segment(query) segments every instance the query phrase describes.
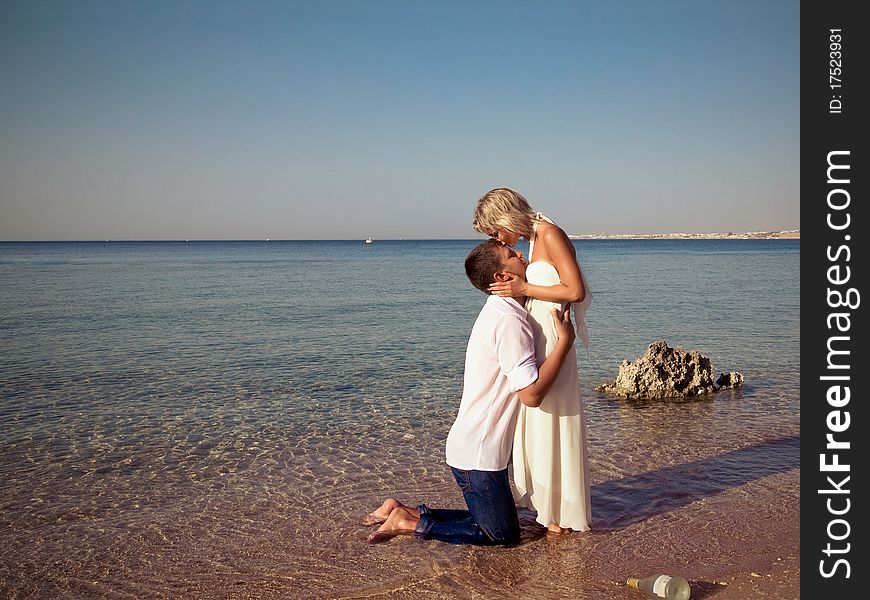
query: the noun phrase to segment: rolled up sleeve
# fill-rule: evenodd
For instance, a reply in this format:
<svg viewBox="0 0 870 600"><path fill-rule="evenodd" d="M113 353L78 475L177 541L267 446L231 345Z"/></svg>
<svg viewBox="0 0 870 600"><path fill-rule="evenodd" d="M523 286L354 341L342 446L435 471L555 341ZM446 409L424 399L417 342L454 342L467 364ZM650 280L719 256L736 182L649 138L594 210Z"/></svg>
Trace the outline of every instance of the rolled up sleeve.
<svg viewBox="0 0 870 600"><path fill-rule="evenodd" d="M538 370L535 353L533 332L529 323L518 316L512 315L504 315L498 322L495 327L493 344L501 372L507 377L510 390L515 393L534 383L538 378Z"/></svg>

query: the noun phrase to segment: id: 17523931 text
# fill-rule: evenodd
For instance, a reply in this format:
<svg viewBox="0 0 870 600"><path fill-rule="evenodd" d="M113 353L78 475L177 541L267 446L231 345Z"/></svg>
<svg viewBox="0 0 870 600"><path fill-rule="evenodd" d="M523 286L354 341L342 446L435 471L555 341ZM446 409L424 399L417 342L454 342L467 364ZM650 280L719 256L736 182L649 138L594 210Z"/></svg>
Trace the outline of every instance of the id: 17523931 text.
<svg viewBox="0 0 870 600"><path fill-rule="evenodd" d="M829 104L829 114L841 114L843 105L842 87L843 81L842 77L843 69L843 35L841 29L829 29L829 46L830 50L829 57L829 85L832 92Z"/></svg>

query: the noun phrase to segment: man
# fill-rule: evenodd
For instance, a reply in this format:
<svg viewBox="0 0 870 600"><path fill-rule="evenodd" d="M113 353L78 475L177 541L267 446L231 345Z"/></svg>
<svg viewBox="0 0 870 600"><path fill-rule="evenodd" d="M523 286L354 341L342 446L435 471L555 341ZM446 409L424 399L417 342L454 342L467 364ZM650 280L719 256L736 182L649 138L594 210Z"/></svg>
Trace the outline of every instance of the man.
<svg viewBox="0 0 870 600"><path fill-rule="evenodd" d="M365 518L364 524L381 524L380 528L369 536L369 543L382 542L401 534L414 534L418 537L460 544L497 545L516 544L520 539L519 522L508 479L508 469L519 402L532 407L539 406L555 379L565 358L573 346L575 335L568 308L560 317L554 308L552 313L558 334L556 347L541 365L537 365L534 340L528 315L523 306L525 298L505 298L490 294L473 327L467 347L462 398L457 416L447 438L446 459L464 496L468 510L432 509L423 504L414 509L390 498ZM509 280L513 275L524 279L527 263L520 254L498 241L490 239L474 248L465 260L466 275L475 287L488 294L490 283Z"/></svg>

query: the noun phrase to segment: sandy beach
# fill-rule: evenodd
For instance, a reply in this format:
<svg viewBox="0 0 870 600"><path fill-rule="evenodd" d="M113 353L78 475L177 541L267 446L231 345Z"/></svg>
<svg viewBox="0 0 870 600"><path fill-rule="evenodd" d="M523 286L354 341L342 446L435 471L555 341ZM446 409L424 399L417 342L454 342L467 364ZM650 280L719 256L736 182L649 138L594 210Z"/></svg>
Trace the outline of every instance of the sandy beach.
<svg viewBox="0 0 870 600"><path fill-rule="evenodd" d="M514 548L457 546L403 536L375 546L366 542L372 528L358 522L387 495L447 507L462 507L462 498L443 463L426 464L416 459L441 445L440 435L407 437L399 451L360 451L407 426L399 420L385 428L375 425L354 427L355 439L332 444L329 463L315 458L326 449L302 445L279 452L255 481L247 473L228 470L219 488L215 482L181 481L154 494L148 504L84 508L60 523L39 523L30 518L3 523L9 552L3 562L3 597L80 598L306 599L375 598L443 599L510 598L629 600L643 597L624 585L628 577L662 573L683 575L692 585L692 598L790 600L800 597L799 433L791 426L773 427L766 435L710 454L711 445L684 457L687 446L676 444L664 454L655 449L655 442L601 457L599 444L593 471L593 532L553 536L535 523L532 512L520 511L523 541ZM168 515L162 505L178 496L195 499L189 505L173 507ZM273 439L260 439L260 447L267 451L283 437L275 430ZM301 465L305 456L311 466L287 471L290 465ZM125 483L115 478L116 493L123 493ZM648 470L650 456L659 466ZM728 475L736 465L744 472Z"/></svg>
<svg viewBox="0 0 870 600"><path fill-rule="evenodd" d="M430 449L435 439L409 439L402 456L374 456L386 468L382 474L367 470L375 465L367 461L359 466L368 476L354 485L322 489L320 496L334 511L320 512L316 506L288 507L277 522L274 514L243 515L260 534L247 560L224 560L207 572L193 572L170 588L188 598L433 598L437 599L510 598L629 600L642 597L625 585L626 578L657 573L678 574L690 581L693 599L742 600L790 600L800 597L799 434L786 426L766 439L689 461L670 454L658 457L669 465L612 479L607 475L611 467L629 473L632 469L628 452L596 462L593 487L593 532L557 536L545 533L529 511L520 511L524 540L515 548L462 547L401 536L378 546L365 542L372 527L359 526L358 520L381 501L375 490L380 484L405 501L424 499L432 505L462 507L462 498L443 465L416 465L407 462ZM662 491L673 481L683 482L684 492ZM749 471L732 477L728 473L736 464ZM238 542L232 537L222 540L234 547ZM270 519L277 527L266 533Z"/></svg>
<svg viewBox="0 0 870 600"><path fill-rule="evenodd" d="M454 546L401 536L378 546L365 543L369 529L352 522L341 523L331 534L317 529L337 525L332 516L308 514L310 531L298 530L307 541L332 542L329 547L310 547L310 555L273 563L273 572L254 572L225 563L208 572L190 573L189 578L161 588L169 597L210 598L425 598L436 599L509 598L581 598L591 600L629 600L643 597L625 585L626 577L657 573L680 574L690 581L693 600L714 598L718 600L790 600L800 597L799 566L799 471L767 477L647 518L620 529L553 536L534 524L531 513L520 513L524 529L524 541L515 548L489 548ZM269 549L279 555L288 552L267 535L249 553L264 558ZM448 493L454 506L460 506L458 498Z"/></svg>
<svg viewBox="0 0 870 600"><path fill-rule="evenodd" d="M771 599L786 600L800 597L799 469L767 476L713 495L687 493L686 503L660 498L650 503L639 502L637 520L624 527L558 536L549 535L534 523L531 513L520 512L525 532L522 545L511 549L466 548L457 552L456 561L402 574L402 549L417 555L418 545L431 543L399 537L386 546L361 550L361 560L387 561L378 568L391 572L387 586L362 585L359 589L322 597L350 598L376 597L395 598L583 598L591 600L617 600L643 597L625 586L625 578L655 573L680 574L690 582L693 599L714 598L722 600ZM606 512L601 490L609 487L609 482L592 488L598 512ZM649 481L643 477L626 485L655 484L656 474ZM797 456L798 446L789 446Z"/></svg>
<svg viewBox="0 0 870 600"><path fill-rule="evenodd" d="M289 539L265 531L239 556L218 558L222 551L191 539L172 548L187 569L173 569L156 575L154 585L139 581L133 588L89 580L96 574L80 568L63 573L66 584L55 597L115 597L126 588L141 597L221 599L328 598L424 598L441 600L483 598L579 598L591 600L636 600L643 596L625 586L626 577L659 573L680 574L690 581L693 600L790 600L800 597L798 475L797 470L726 491L717 497L699 500L679 509L662 513L619 530L552 536L533 524L531 514L522 514L524 540L517 548L462 547L401 537L375 547L365 542L369 529L347 521L329 533L318 528L337 526L332 516L305 513L306 519ZM310 550L301 557L285 546L295 537ZM287 534L286 521L279 520L278 533ZM235 544L235 532L230 532L228 543ZM264 571L255 564L270 563Z"/></svg>

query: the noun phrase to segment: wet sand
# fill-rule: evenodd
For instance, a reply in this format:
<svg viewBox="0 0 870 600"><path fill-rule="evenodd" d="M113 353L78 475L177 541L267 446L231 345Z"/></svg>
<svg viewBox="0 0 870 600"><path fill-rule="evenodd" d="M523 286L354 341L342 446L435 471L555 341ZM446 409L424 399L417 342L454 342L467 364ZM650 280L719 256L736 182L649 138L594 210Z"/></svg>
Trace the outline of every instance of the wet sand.
<svg viewBox="0 0 870 600"><path fill-rule="evenodd" d="M150 522L142 526L94 527L80 518L50 527L61 534L31 538L23 545L13 542L3 563L2 597L14 598L376 598L584 598L592 600L628 600L642 596L626 587L625 578L655 573L680 574L690 581L693 599L711 598L726 600L799 598L799 470L791 470L749 482L714 495L687 496L685 504L659 500L638 508L638 518L625 525L559 536L546 533L529 512L521 511L524 539L517 548L462 547L401 536L378 546L365 542L371 529L356 522L378 502L373 492L354 493L340 501L340 511L320 511L318 506L264 498L259 503L213 500L208 505L180 509L178 522ZM445 506L461 506L461 498L446 479L430 473L430 485L422 492L430 502L439 498ZM395 480L394 486L407 501L414 491ZM600 501L606 483L593 486L593 497ZM366 506L356 514L341 514L352 506ZM418 470L411 473L417 483L425 479ZM40 560L40 552L56 558L48 562ZM326 492L320 497L329 505Z"/></svg>
<svg viewBox="0 0 870 600"><path fill-rule="evenodd" d="M596 412L591 424L593 532L554 536L535 523L533 512L520 511L524 540L514 548L468 547L401 537L374 546L366 542L372 527L360 526L360 519L389 496L439 507L463 507L462 497L443 460L444 427L408 434L413 418L347 426L316 425L319 435L303 435L293 443L280 427L258 432L256 440L228 438L206 444L209 453L224 457L223 465L201 477L175 477L164 468L138 473L125 463L92 475L71 472L53 489L66 489L75 510L60 509L63 498L24 488L17 493L18 503L0 518L0 539L6 551L0 563L0 598L190 598L199 599L290 598L515 598L617 600L642 597L624 584L628 577L661 573L681 575L691 582L693 599L741 600L749 598L786 600L799 598L800 516L799 423L790 418L749 419L758 412L751 398L739 395L672 405L614 405L609 413ZM142 494L142 475L162 484ZM673 436L674 415L681 415L681 435ZM451 415L435 411L428 418L445 423ZM775 403L768 396L762 404L770 414ZM256 447L256 457L241 451Z"/></svg>
<svg viewBox="0 0 870 600"><path fill-rule="evenodd" d="M420 598L441 600L483 598L582 598L592 600L637 600L643 596L625 586L626 577L660 572L683 575L691 583L692 599L741 600L784 600L800 598L798 471L768 477L645 519L624 528L559 536L548 534L535 524L530 513L520 513L525 535L520 546L512 548L484 548L448 545L401 536L379 546L365 543L370 528L347 522L340 527L341 541L331 548L313 548L309 544L325 535L315 529L334 520L309 514L310 533L299 531L312 553L289 562L272 565L272 573L256 572L228 562L210 572L192 571L185 577L154 588L137 588L138 597L234 598L243 599L292 598ZM279 555L287 550L275 547L267 534L259 550L270 548ZM106 597L123 597L112 592Z"/></svg>
<svg viewBox="0 0 870 600"><path fill-rule="evenodd" d="M530 514L523 514L524 542L514 549L469 549L463 559L449 566L430 569L381 585L323 597L361 598L366 597L403 598L496 598L500 597L585 598L592 600L617 600L643 597L625 586L626 577L645 576L654 573L680 574L690 581L693 599L712 598L723 600L800 598L799 491L799 471L791 471L731 489L717 496L698 500L675 510L661 513L621 529L555 536L536 526ZM432 543L406 538L395 538L390 549L372 548L368 553L381 551L388 557L404 546Z"/></svg>
<svg viewBox="0 0 870 600"><path fill-rule="evenodd" d="M716 497L697 500L675 510L662 512L621 529L559 536L545 533L527 512L521 513L524 532L523 542L516 548L482 548L453 546L401 536L381 545L368 545L365 539L371 528L351 524L343 528L346 543L327 552L344 572L342 579L320 577L315 559L307 565L313 568L305 573L304 564L266 577L240 572L192 581L175 589L186 597L205 598L421 598L445 600L459 598L583 598L591 600L629 600L643 597L625 586L626 577L657 573L680 574L690 581L693 600L799 599L799 472L791 471L731 489Z"/></svg>

